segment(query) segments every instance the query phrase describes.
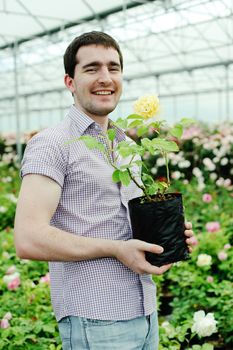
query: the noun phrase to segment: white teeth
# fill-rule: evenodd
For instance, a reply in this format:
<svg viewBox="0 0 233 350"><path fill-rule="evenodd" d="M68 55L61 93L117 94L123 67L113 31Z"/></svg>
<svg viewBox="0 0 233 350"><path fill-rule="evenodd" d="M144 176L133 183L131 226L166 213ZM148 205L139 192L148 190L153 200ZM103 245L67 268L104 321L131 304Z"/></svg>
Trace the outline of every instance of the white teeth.
<svg viewBox="0 0 233 350"><path fill-rule="evenodd" d="M95 92L95 94L100 95L111 95L111 91L99 91Z"/></svg>

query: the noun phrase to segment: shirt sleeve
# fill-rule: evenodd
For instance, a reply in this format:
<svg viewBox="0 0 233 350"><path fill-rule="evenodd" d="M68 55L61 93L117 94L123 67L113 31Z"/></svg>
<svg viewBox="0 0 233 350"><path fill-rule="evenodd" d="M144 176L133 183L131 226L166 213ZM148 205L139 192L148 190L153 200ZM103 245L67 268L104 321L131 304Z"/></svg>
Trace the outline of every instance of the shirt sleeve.
<svg viewBox="0 0 233 350"><path fill-rule="evenodd" d="M28 174L38 174L46 176L52 179L58 183L62 188L66 172L67 163L66 159L67 147L60 137L45 131L37 134L29 141L27 145L25 150L20 173L21 177L23 177Z"/></svg>

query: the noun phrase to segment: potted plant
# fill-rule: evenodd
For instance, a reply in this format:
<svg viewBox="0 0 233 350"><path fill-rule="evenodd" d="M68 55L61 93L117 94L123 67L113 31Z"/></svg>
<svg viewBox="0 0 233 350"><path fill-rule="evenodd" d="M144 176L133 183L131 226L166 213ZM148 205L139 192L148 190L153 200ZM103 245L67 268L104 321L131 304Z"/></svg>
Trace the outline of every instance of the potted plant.
<svg viewBox="0 0 233 350"><path fill-rule="evenodd" d="M178 139L182 136L183 128L189 125L195 121L188 119L183 119L173 127L167 128L165 120L159 120L157 116L159 114L160 106L158 97L153 95L146 95L137 100L134 106L135 112L124 119L118 119L113 125L122 128L127 132L137 129L136 130L140 142L136 143L129 138L114 145L114 141L116 134L116 130L113 126L107 130L107 134L101 134L104 140L103 144L95 138L87 135L79 138L91 149L97 148L102 152L113 168L112 178L114 182L120 183L127 186L133 181L138 188L142 190L142 196L130 200L128 204L133 234L134 238L161 245L164 249L163 253L159 255L150 253L146 253L146 259L153 265L160 266L165 264L188 259L189 254L184 235L184 219L182 197L181 193L169 193L170 181L168 158L168 152L178 152L179 148L174 139ZM142 159L147 152L151 155L161 154L165 160L166 168L166 181L160 181L152 177L148 172ZM142 136L149 134L147 133L153 129L154 137L150 138ZM113 160L111 156L111 151L116 155Z"/></svg>

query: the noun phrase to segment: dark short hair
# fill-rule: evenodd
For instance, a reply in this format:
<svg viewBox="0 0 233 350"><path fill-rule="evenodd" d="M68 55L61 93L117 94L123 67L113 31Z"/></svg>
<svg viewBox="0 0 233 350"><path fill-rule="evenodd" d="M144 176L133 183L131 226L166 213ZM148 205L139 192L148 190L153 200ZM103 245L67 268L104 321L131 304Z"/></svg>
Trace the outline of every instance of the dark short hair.
<svg viewBox="0 0 233 350"><path fill-rule="evenodd" d="M74 73L75 67L77 63L76 55L80 47L84 46L93 45L101 45L107 48L113 48L118 52L121 68L122 71L123 69L123 59L121 51L118 43L109 35L103 32L97 31L90 31L92 32L87 32L75 38L69 45L66 50L63 59L64 57L64 63L65 73L69 75L69 76L73 78L74 77Z"/></svg>

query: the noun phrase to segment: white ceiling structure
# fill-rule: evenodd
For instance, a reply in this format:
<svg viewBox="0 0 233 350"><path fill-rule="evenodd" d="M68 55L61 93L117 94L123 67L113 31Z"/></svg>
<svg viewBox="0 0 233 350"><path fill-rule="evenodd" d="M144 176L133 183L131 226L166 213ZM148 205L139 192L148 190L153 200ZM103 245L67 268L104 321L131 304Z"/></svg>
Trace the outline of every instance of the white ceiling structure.
<svg viewBox="0 0 233 350"><path fill-rule="evenodd" d="M110 34L119 42L124 56L124 92L118 108L113 114L121 116L130 112L132 102L141 95L147 93L158 93L161 99L165 116L172 120L185 116L198 118L205 121L233 120L233 0L156 0L152 1L140 0L21 0L0 0L0 132L39 129L53 124L62 119L72 100L70 93L66 91L63 82L63 54L70 41L76 36L86 31L101 30Z"/></svg>

